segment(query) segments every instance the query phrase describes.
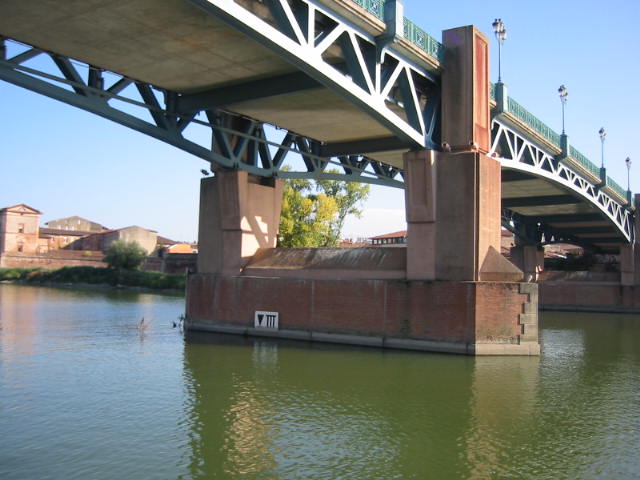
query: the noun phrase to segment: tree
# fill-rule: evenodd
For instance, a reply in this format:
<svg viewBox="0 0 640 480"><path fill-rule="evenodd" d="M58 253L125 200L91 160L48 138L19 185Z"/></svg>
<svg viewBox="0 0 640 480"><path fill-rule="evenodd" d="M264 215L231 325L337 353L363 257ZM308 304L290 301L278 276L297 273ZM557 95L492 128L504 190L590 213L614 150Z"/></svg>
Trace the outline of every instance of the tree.
<svg viewBox="0 0 640 480"><path fill-rule="evenodd" d="M350 214L359 216L362 212L358 207L369 195L369 185L363 185L355 183L336 180L325 180L314 182L304 179L289 179L285 182L278 240L278 247L316 247L337 246L346 216Z"/></svg>
<svg viewBox="0 0 640 480"><path fill-rule="evenodd" d="M143 262L147 255L146 250L138 243L134 241L129 242L122 240L115 241L108 247L106 255L103 260L110 268L132 270L137 269Z"/></svg>
<svg viewBox="0 0 640 480"><path fill-rule="evenodd" d="M359 208L368 197L370 192L370 185L354 182L350 182L335 180L323 180L318 182L320 189L329 197L335 199L338 209L337 215L331 223L330 232L326 246L337 246L341 235L345 219L349 215L353 215L359 219L363 210Z"/></svg>

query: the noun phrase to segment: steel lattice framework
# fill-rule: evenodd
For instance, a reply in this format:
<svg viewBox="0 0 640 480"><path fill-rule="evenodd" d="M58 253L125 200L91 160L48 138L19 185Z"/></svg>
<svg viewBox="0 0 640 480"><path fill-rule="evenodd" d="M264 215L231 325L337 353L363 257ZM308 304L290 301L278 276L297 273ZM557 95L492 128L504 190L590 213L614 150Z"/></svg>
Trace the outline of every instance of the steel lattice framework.
<svg viewBox="0 0 640 480"><path fill-rule="evenodd" d="M241 169L263 177L339 179L399 187L404 187L402 170L360 154L333 156L328 144L290 131L274 128L257 120L218 108L204 95L172 91L58 54L0 37L0 79L85 110L151 136L210 162L213 168ZM336 92L387 128L403 145L439 150L440 96L439 79L428 70L400 54L393 46L397 33L388 21L386 33L375 37L325 7L318 0L256 0L267 8L269 18L261 18L233 0L188 0L193 4L277 54L315 82ZM497 116L492 121L492 155L499 159L505 169L525 172L560 186L594 207L609 220L627 241L633 240L632 213L625 204ZM580 240L544 225L528 223L514 212L505 209L502 224L535 243ZM204 128L207 134L202 142L187 134L192 127ZM49 59L50 68L41 68L41 58ZM326 54L330 51L340 51L340 59ZM424 61L432 67L438 60Z"/></svg>
<svg viewBox="0 0 640 480"><path fill-rule="evenodd" d="M316 0L261 0L269 9L273 22L269 23L249 11L242 5L232 0L188 0L207 12L271 50L323 85L340 94L381 123L399 138L423 148L433 148L437 146L432 140L437 133L440 100L437 79L422 67L389 48L396 34L395 29L376 38L344 18L340 18ZM331 46L338 46L342 52L344 63L331 63L323 56Z"/></svg>
<svg viewBox="0 0 640 480"><path fill-rule="evenodd" d="M323 143L288 131L278 131L259 121L241 117L222 110L206 110L202 112L179 113L175 107L180 97L176 92L165 90L50 52L16 42L9 42L21 52L8 58L0 57L0 79L98 115L158 139L210 162L213 168L242 169L254 174L266 177L330 179L340 179L398 187L403 187L402 172L397 168L360 155L329 156L323 153ZM186 137L185 131L192 125L206 128L208 134L204 143ZM24 63L43 58L51 59L51 68L28 66ZM0 45L0 52L6 52L7 38ZM295 160L287 162L293 156Z"/></svg>
<svg viewBox="0 0 640 480"><path fill-rule="evenodd" d="M589 203L607 217L628 242L633 240L633 219L631 211L625 205L616 200L598 185L591 182L569 166L498 118L493 118L492 123L492 139L490 155L496 157L506 169L522 171L548 180L575 194L584 201ZM507 210L503 212L503 225L522 237L536 243L551 243L565 241L575 242L577 238L556 232L546 225L537 225L533 232L530 225L526 228L515 213Z"/></svg>

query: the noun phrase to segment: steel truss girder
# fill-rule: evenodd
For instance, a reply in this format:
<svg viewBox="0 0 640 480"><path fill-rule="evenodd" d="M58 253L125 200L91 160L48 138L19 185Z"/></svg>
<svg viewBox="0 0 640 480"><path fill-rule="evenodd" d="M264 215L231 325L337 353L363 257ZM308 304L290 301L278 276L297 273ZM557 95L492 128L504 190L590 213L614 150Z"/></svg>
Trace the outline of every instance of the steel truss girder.
<svg viewBox="0 0 640 480"><path fill-rule="evenodd" d="M348 21L339 17L316 0L254 0L266 4L273 19L272 24L268 23L232 0L189 0L190 2L266 47L324 86L338 93L374 118L402 140L411 142L421 148L438 148L440 96L437 80L426 70L388 47L389 41L385 38L377 39ZM343 54L345 64L330 64L322 56L331 46L339 46ZM404 119L390 108L390 103L403 111Z"/></svg>
<svg viewBox="0 0 640 480"><path fill-rule="evenodd" d="M544 245L560 243L567 243L579 245L586 245L584 240L567 231L555 229L548 224L536 222L532 222L528 219L509 209L502 209L502 216L501 218L502 226L516 235L521 242L530 245Z"/></svg>
<svg viewBox="0 0 640 480"><path fill-rule="evenodd" d="M506 168L523 172L544 178L559 185L575 194L584 201L592 205L606 217L627 242L633 242L633 214L625 205L618 202L595 184L586 179L577 172L538 145L527 138L496 117L492 121L492 140L489 155L496 157L501 163ZM523 238L533 243L549 243L553 238L553 242L572 240L570 241L584 244L588 239L581 239L556 231L550 227L543 225L536 235L532 236L521 231ZM505 221L513 221L513 214L503 213L503 225L511 230L512 225L506 225ZM550 240L544 240L545 231ZM521 224L523 219L518 219Z"/></svg>
<svg viewBox="0 0 640 480"><path fill-rule="evenodd" d="M210 162L213 168L241 169L253 174L266 177L328 179L354 181L402 188L404 184L401 170L361 155L332 156L322 155L320 142L287 131L283 139L268 140L269 130L263 123L219 110L206 110L208 121L197 120L196 113L180 113L176 111L178 93L165 90L53 53L27 46L26 50L8 59L0 58L0 79L98 115L162 141ZM184 134L189 125L203 126L210 129L210 143L206 147L187 138ZM58 70L55 75L22 64L39 56L49 56ZM142 117L148 116L151 121L124 111L120 102L141 108ZM292 162L285 168L286 160L298 154L303 160L292 163L303 165L301 170L290 169ZM225 128L229 118L240 118L234 123L239 129ZM133 84L140 99L131 98L132 89L126 89ZM106 76L116 79L107 87ZM11 40L0 37L0 46Z"/></svg>

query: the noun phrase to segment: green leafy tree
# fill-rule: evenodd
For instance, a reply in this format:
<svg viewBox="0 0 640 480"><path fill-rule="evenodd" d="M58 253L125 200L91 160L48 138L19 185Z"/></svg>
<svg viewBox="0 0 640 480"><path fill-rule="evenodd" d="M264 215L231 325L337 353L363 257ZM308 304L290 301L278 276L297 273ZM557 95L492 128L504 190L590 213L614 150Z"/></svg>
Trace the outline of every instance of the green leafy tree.
<svg viewBox="0 0 640 480"><path fill-rule="evenodd" d="M323 180L318 182L319 188L329 197L335 199L338 209L337 214L330 224L330 232L328 237L326 246L337 246L340 239L345 220L348 215L353 215L358 218L360 218L362 211L360 207L365 202L369 195L370 191L370 185L354 182L350 182L335 180Z"/></svg>
<svg viewBox="0 0 640 480"><path fill-rule="evenodd" d="M118 269L133 270L138 268L143 262L147 255L146 250L138 243L134 241L129 242L122 240L116 240L108 248L103 261L107 263L110 268Z"/></svg>
<svg viewBox="0 0 640 480"><path fill-rule="evenodd" d="M346 216L350 214L360 216L361 212L359 206L369 195L369 185L362 185L357 183L334 180L326 180L315 182L304 179L289 179L285 182L278 240L278 247L324 247L337 246Z"/></svg>

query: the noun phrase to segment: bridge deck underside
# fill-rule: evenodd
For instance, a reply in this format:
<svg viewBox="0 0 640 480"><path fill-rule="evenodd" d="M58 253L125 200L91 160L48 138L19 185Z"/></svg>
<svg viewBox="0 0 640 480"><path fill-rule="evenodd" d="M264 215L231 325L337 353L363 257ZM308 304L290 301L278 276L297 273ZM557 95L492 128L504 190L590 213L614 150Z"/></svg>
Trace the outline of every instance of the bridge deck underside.
<svg viewBox="0 0 640 480"><path fill-rule="evenodd" d="M502 183L502 207L523 216L529 225L540 223L549 227L561 238L571 238L584 245L591 245L605 252L617 253L620 245L627 242L607 217L593 205L569 191L542 178L507 168L503 168Z"/></svg>
<svg viewBox="0 0 640 480"><path fill-rule="evenodd" d="M332 154L362 154L402 169L402 154L408 149L381 123L364 110L331 89L325 87L259 43L185 0L116 0L109 2L90 0L60 2L55 0L31 0L27 2L2 2L0 20L0 34L182 95L192 100L192 108L210 110L221 109L247 116L327 143ZM604 250L615 251L625 240L606 216L593 205L545 179L503 168L503 207L523 216L530 224L539 222ZM265 3L249 0L237 0L247 9L271 24ZM334 44L323 55L326 61L336 65L344 61L344 52ZM373 23L364 25L371 36L380 35L385 27ZM368 151L363 145L377 145ZM390 108L400 116L402 111Z"/></svg>
<svg viewBox="0 0 640 480"><path fill-rule="evenodd" d="M348 143L369 139L393 137L388 129L346 99L308 78L294 67L253 40L186 1L180 0L77 1L34 0L27 2L3 2L0 18L0 34L165 89L184 94L212 92L207 109L222 109L234 112L328 143ZM356 152L398 167L402 167L402 149L382 152ZM260 17L267 17L265 5L260 2L242 2ZM336 47L327 51L326 60L340 62L341 52ZM238 93L246 90L248 100L238 101Z"/></svg>

